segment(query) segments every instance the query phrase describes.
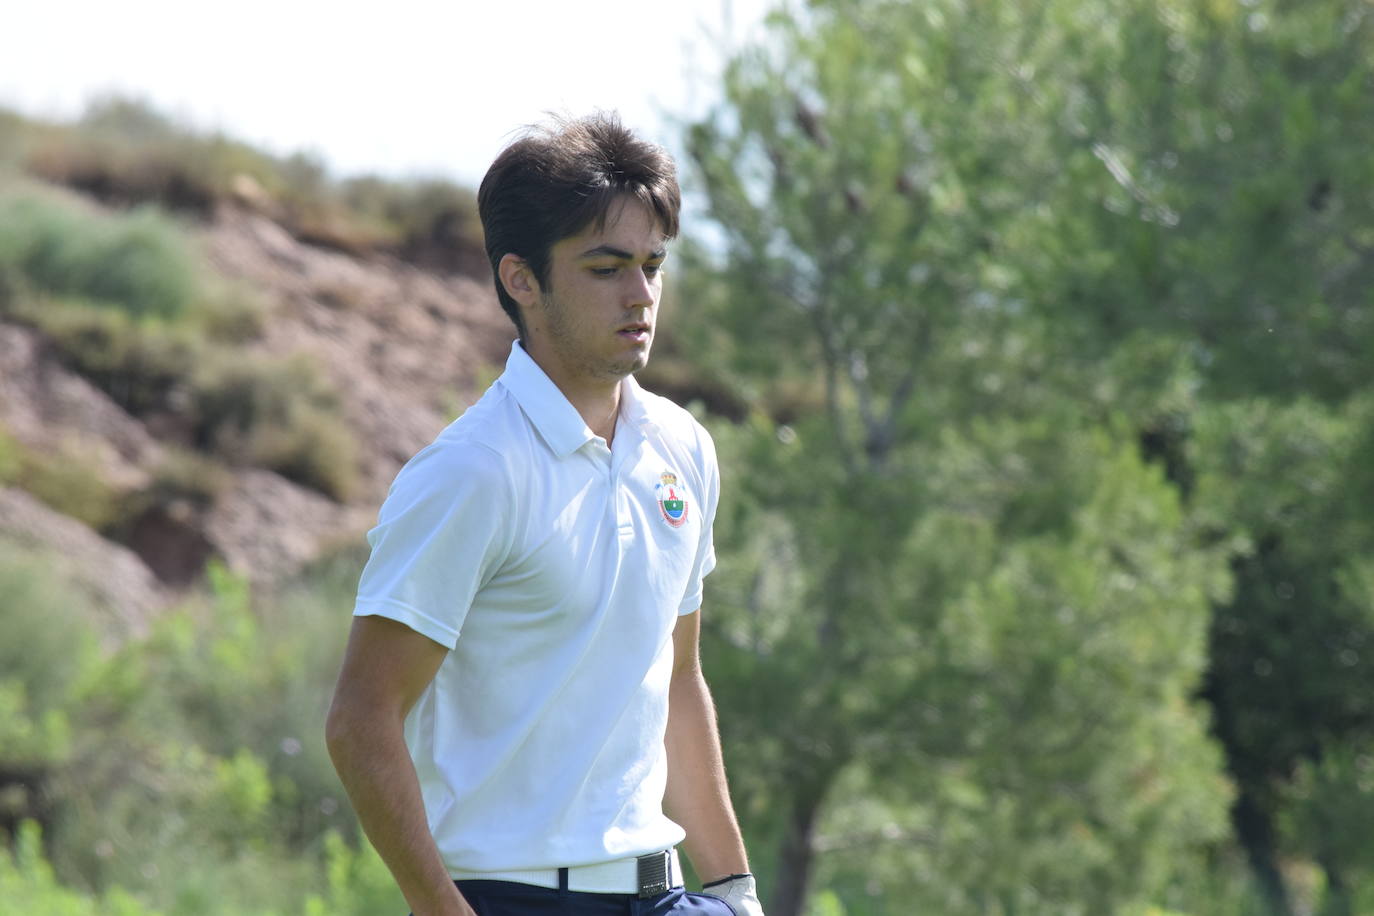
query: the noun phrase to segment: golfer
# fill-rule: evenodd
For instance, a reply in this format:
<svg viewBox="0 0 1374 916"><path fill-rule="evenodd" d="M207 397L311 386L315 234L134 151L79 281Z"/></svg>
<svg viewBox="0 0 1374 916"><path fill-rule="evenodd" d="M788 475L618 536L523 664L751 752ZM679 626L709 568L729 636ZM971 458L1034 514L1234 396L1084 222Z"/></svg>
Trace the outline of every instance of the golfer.
<svg viewBox="0 0 1374 916"><path fill-rule="evenodd" d="M365 830L417 916L540 914L763 916L726 785L712 702L697 659L702 582L715 563L711 534L720 488L714 448L706 431L682 408L641 388L632 375L647 364L655 331L668 243L678 232L680 194L671 157L625 129L614 115L598 115L533 130L502 151L480 185L479 209L500 302L519 332L503 373L479 401L401 469L369 535L371 554L360 581L352 628L327 725L328 749ZM705 884L701 895L682 886L679 843Z"/></svg>

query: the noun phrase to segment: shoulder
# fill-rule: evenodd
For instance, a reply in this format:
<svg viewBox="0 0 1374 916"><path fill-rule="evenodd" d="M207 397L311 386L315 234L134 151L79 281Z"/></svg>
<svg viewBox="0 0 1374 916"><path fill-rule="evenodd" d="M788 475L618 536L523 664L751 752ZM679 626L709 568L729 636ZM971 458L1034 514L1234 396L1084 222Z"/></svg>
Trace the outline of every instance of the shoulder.
<svg viewBox="0 0 1374 916"><path fill-rule="evenodd" d="M415 455L403 468L397 479L405 477L432 477L437 480L458 483L471 480L490 484L504 480L507 474L507 460L490 442L468 435L451 435L446 432Z"/></svg>
<svg viewBox="0 0 1374 916"><path fill-rule="evenodd" d="M394 480L379 513L379 522L383 523L403 517L441 519L455 513L500 512L510 500L512 490L505 462L501 456L484 443L470 439L442 437L420 451L403 467Z"/></svg>
<svg viewBox="0 0 1374 916"><path fill-rule="evenodd" d="M512 441L501 397L489 392L479 402L445 428L434 441L415 454L401 469L391 487L387 501L392 501L448 494L480 493L489 497L511 491L509 454Z"/></svg>
<svg viewBox="0 0 1374 916"><path fill-rule="evenodd" d="M487 443L498 452L504 451L520 438L527 425L518 401L507 387L498 381L441 432L435 441L436 445L447 443Z"/></svg>

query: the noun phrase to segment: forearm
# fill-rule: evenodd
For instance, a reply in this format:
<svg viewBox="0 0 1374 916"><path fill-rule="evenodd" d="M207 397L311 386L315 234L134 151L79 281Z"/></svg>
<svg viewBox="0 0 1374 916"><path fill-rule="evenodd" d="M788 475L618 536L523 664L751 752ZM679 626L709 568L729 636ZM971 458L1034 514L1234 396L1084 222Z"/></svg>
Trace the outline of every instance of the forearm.
<svg viewBox="0 0 1374 916"><path fill-rule="evenodd" d="M332 760L366 834L392 874L415 916L475 916L447 872L428 827L418 781L398 723L390 726L372 721L356 721L347 716L331 717L328 746Z"/></svg>
<svg viewBox="0 0 1374 916"><path fill-rule="evenodd" d="M714 708L709 691L699 668L692 667L675 674L671 688L666 744L669 766L664 811L686 831L684 849L703 882L749 871L745 848L729 797Z"/></svg>

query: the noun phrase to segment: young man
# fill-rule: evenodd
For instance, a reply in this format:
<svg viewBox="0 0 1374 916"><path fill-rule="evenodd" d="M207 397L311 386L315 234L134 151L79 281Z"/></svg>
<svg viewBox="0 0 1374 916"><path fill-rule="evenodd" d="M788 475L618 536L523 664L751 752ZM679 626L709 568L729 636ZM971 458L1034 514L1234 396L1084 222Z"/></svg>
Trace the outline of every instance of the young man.
<svg viewBox="0 0 1374 916"><path fill-rule="evenodd" d="M641 389L631 375L647 363L655 330L667 242L677 234L680 199L673 163L664 151L635 137L612 115L598 115L530 133L503 151L481 183L479 206L499 299L520 332L503 374L480 400L401 470L368 538L373 550L360 582L352 631L327 726L330 754L366 831L417 916L496 916L543 913L763 916L727 792L712 703L697 660L702 579L715 564L711 535L719 482L712 440L688 412ZM706 886L704 895L684 892L675 847L680 841Z"/></svg>

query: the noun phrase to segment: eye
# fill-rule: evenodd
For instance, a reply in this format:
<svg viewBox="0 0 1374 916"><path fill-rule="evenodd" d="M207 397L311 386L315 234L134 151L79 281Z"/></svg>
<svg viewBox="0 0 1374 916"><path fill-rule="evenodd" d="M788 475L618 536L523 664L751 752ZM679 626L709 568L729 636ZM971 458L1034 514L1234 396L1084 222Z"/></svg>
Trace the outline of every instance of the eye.
<svg viewBox="0 0 1374 916"><path fill-rule="evenodd" d="M650 277L658 276L662 269L662 265L658 263L651 263L645 265L643 269L645 274Z"/></svg>
<svg viewBox="0 0 1374 916"><path fill-rule="evenodd" d="M618 273L619 269L618 267L594 267L596 268L588 268L592 274L599 277L613 277Z"/></svg>

